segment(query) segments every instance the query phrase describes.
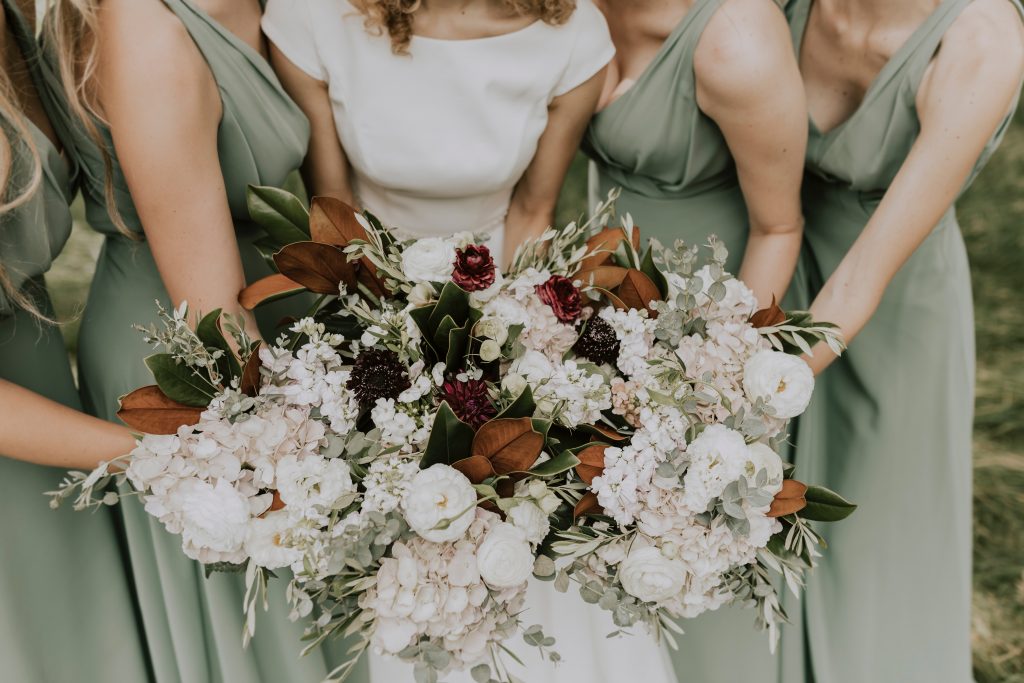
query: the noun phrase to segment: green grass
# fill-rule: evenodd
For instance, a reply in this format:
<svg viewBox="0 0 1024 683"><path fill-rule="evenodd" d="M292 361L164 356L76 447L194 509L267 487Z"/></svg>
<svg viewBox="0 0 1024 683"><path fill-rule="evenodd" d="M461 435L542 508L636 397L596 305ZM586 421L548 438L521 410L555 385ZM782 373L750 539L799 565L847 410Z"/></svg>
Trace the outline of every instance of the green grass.
<svg viewBox="0 0 1024 683"><path fill-rule="evenodd" d="M975 586L972 642L977 683L1024 683L1024 306L1018 298L1024 291L1024 116L1020 114L1000 150L960 203L959 212L972 262L975 293L978 352L978 372L975 450ZM61 316L73 316L84 304L90 272L98 250L98 239L78 222L71 241L48 278ZM581 157L575 161L558 209L559 225L579 217L586 206L586 164ZM73 319L64 329L72 352L77 334L77 324Z"/></svg>

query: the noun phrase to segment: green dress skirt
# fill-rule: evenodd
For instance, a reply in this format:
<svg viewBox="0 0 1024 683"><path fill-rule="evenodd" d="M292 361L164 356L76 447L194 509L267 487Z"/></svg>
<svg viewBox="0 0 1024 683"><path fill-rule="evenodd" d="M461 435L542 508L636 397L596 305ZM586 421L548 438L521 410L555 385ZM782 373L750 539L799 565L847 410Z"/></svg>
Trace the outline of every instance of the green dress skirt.
<svg viewBox="0 0 1024 683"><path fill-rule="evenodd" d="M255 639L247 649L242 649L244 584L240 575L215 574L205 579L202 566L183 555L179 536L172 536L133 499L121 506L132 573L137 586L147 641L158 683L295 683L320 681L341 659L339 643L301 658L303 624L290 622L284 592L286 577L272 582L269 612L259 612ZM280 187L301 162L308 144L309 126L302 112L288 97L265 58L187 0L162 0L182 22L206 60L222 97L223 114L218 133L218 152L245 273L250 282L272 272L252 243L260 233L247 221L246 188L250 184ZM171 305L147 242L120 235L106 208L103 157L91 139L79 129L75 149L85 175L83 185L89 224L106 236L81 324L79 354L82 401L88 411L114 421L120 396L154 381L142 359L153 352L131 325L156 323L156 300ZM114 161L113 182L117 209L128 226L141 235L142 227L116 157L108 128L100 128ZM264 337L273 340L278 322L287 315L301 315L308 302L290 301L262 308L257 316Z"/></svg>
<svg viewBox="0 0 1024 683"><path fill-rule="evenodd" d="M91 515L72 511L68 506L53 512L43 493L55 489L63 476L63 470L0 458L0 680L16 683L141 683L148 680L146 658L115 516L108 508ZM26 121L43 166L42 183L27 203L4 215L0 224L0 260L16 286L49 318L53 315L43 276L65 244L73 224L69 210L75 169L40 130ZM0 293L0 377L75 409L80 406L61 330L30 315ZM3 0L11 33L21 50L48 113L56 103L44 96L46 78L53 78L40 61L34 34L12 1ZM11 186L16 187L31 174L28 147L15 142Z"/></svg>
<svg viewBox="0 0 1024 683"><path fill-rule="evenodd" d="M802 477L840 492L860 505L856 513L842 523L822 529L830 546L809 581L803 604L802 625L784 630L781 682L858 683L869 681L967 683L972 680L970 641L971 611L971 443L974 373L974 327L968 260L954 211L951 207L889 285L876 312L842 357L821 374L809 409L801 418L795 459ZM804 193L807 282L812 294L819 292L865 227L921 131L914 104L920 83L946 31L971 0L944 0L880 72L852 117L826 134L811 126ZM798 52L811 8L811 0L794 0L787 8ZM996 148L1009 121L1009 116L977 162L976 173Z"/></svg>
<svg viewBox="0 0 1024 683"><path fill-rule="evenodd" d="M711 234L717 236L729 250L728 269L738 274L749 232L748 212L731 155L719 126L697 107L693 55L705 27L724 0L697 0L632 87L593 117L584 139L584 151L591 159L590 206L614 188L622 188L616 210L621 214L629 213L645 238L655 238L667 246L680 238L690 245L704 245ZM725 608L681 623L687 634L679 638L679 650L668 650L678 680L684 683L715 683L758 682L778 665L770 652L767 634L754 628L755 613L737 608ZM796 309L806 306L792 293L785 304Z"/></svg>

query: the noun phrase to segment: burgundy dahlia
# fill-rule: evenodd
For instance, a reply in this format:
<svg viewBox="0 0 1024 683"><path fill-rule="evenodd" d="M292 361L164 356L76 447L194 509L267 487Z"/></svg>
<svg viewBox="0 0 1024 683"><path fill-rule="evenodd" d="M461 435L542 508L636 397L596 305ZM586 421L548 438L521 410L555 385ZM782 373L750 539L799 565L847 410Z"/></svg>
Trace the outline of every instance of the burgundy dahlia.
<svg viewBox="0 0 1024 683"><path fill-rule="evenodd" d="M468 292L483 290L491 286L495 280L495 264L488 247L483 245L470 245L462 249L456 249L456 257L452 278L453 282Z"/></svg>
<svg viewBox="0 0 1024 683"><path fill-rule="evenodd" d="M564 323L572 323L579 319L582 311L582 298L579 290L568 277L553 274L544 284L536 286L535 290L542 302L546 304L551 308L558 320Z"/></svg>
<svg viewBox="0 0 1024 683"><path fill-rule="evenodd" d="M471 379L466 381L452 380L446 381L440 391L440 399L447 402L458 418L476 429L497 415L497 411L489 396L486 381Z"/></svg>
<svg viewBox="0 0 1024 683"><path fill-rule="evenodd" d="M397 399L400 394L411 386L406 365L401 360L396 352L385 349L366 349L357 357L346 385L348 389L354 392L361 408L365 409L372 408L379 399Z"/></svg>

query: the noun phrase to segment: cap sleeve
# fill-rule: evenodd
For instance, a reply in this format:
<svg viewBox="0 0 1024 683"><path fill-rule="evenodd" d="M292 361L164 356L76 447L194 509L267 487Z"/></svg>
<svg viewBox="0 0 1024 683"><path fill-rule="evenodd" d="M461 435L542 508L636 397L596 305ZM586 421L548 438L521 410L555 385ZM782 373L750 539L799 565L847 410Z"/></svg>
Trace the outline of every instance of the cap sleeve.
<svg viewBox="0 0 1024 683"><path fill-rule="evenodd" d="M588 80L609 62L616 53L605 18L598 8L589 0L578 0L577 7L566 28L571 28L574 35L574 41L567 65L553 95L557 96L567 93Z"/></svg>
<svg viewBox="0 0 1024 683"><path fill-rule="evenodd" d="M261 25L265 35L290 61L310 76L321 81L326 81L326 74L317 50L308 0L267 0Z"/></svg>

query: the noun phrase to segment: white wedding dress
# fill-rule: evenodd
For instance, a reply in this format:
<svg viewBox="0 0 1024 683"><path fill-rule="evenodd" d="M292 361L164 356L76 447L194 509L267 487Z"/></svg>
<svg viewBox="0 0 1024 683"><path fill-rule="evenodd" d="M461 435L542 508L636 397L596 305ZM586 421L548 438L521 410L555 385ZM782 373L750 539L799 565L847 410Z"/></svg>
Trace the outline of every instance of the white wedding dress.
<svg viewBox="0 0 1024 683"><path fill-rule="evenodd" d="M268 0L263 25L265 34L291 62L315 79L327 83L338 135L352 167L353 189L360 203L387 224L414 236L443 236L465 231L486 235L496 262L501 262L504 222L514 187L534 156L551 100L590 79L615 54L603 15L587 0L579 0L571 20L557 28L539 21L509 34L473 40L442 40L413 36L408 56L394 56L388 37L367 33L362 16L345 0ZM626 683L676 683L671 664L659 645L646 635L606 639L615 628L608 612L582 601L574 587L559 595L548 582L532 581L522 624L541 623L546 634L554 637L563 663L556 669L519 638L509 644L525 663L525 668L510 662L511 672L526 683ZM400 683L412 680L411 666L396 659L370 655L371 683ZM449 683L472 683L468 671L444 676Z"/></svg>

